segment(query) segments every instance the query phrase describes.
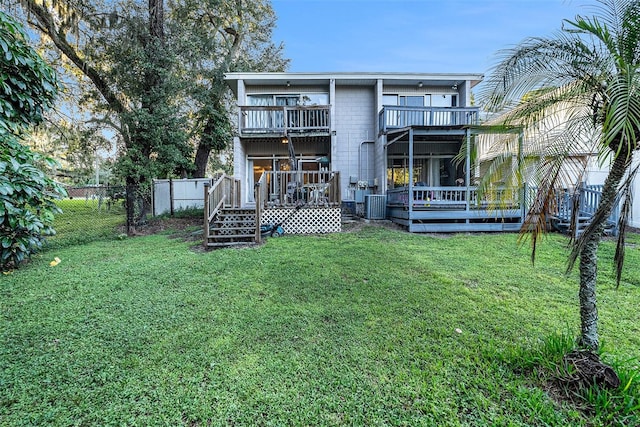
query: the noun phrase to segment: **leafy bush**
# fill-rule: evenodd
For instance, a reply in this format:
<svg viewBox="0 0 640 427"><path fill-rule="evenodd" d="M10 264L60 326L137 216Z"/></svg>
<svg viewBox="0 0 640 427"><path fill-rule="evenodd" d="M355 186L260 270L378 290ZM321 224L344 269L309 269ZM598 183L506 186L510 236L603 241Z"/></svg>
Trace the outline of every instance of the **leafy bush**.
<svg viewBox="0 0 640 427"><path fill-rule="evenodd" d="M54 72L26 42L26 37L20 25L8 15L0 12L0 269L5 270L17 267L22 261L42 246L43 236L53 233L51 226L54 213L59 211L53 201L64 193L64 189L45 175L41 168L54 165L53 160L32 152L20 143L19 137L23 136L27 127L42 120L42 111L51 106L57 92L57 80Z"/></svg>
<svg viewBox="0 0 640 427"><path fill-rule="evenodd" d="M52 160L32 152L22 145L14 138L5 135L0 154L0 244L1 248L0 265L4 271L18 266L23 260L42 246L43 236L50 235L55 232L51 226L55 213L60 211L53 201L64 193L64 189L45 175L36 165L41 162L50 165Z"/></svg>

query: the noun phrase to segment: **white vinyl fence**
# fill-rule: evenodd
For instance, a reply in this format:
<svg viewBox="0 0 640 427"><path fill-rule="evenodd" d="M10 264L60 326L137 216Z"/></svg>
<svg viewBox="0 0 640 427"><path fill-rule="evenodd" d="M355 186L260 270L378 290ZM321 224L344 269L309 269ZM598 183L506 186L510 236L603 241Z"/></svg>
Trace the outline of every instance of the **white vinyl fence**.
<svg viewBox="0 0 640 427"><path fill-rule="evenodd" d="M205 183L212 184L212 178L197 178L193 179L153 179L153 215L172 214L176 211L190 209L202 209L204 206L204 189Z"/></svg>

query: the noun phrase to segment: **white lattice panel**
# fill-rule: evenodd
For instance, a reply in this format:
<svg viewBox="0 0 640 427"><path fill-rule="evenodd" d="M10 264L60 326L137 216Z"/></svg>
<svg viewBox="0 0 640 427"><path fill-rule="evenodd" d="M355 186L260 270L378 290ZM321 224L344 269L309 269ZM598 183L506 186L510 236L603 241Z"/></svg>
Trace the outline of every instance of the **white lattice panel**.
<svg viewBox="0 0 640 427"><path fill-rule="evenodd" d="M318 208L312 207L304 207L297 210L290 208L269 208L262 212L261 219L261 224L272 224L283 223L282 228L289 234L312 234L341 232L341 208L337 207L333 208L328 208L322 207Z"/></svg>

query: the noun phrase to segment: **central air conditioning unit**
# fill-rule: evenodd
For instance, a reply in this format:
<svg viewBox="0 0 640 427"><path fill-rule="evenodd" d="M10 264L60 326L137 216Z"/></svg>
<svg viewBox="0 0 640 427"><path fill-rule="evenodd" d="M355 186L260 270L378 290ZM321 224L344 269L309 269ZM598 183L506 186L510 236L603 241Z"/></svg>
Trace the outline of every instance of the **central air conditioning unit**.
<svg viewBox="0 0 640 427"><path fill-rule="evenodd" d="M370 195L365 195L365 218L373 220L381 220L386 218L386 195Z"/></svg>

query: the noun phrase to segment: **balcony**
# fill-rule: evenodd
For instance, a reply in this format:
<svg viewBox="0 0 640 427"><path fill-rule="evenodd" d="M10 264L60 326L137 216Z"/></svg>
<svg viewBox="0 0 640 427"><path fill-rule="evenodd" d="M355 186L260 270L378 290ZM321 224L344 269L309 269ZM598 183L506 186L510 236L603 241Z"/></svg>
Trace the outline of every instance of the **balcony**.
<svg viewBox="0 0 640 427"><path fill-rule="evenodd" d="M379 114L379 133L385 133L391 130L413 126L436 127L460 127L468 125L476 125L478 122L479 108L475 107L424 107L402 106L384 106Z"/></svg>
<svg viewBox="0 0 640 427"><path fill-rule="evenodd" d="M241 136L281 136L295 134L313 136L330 135L330 106L240 106L239 132Z"/></svg>

